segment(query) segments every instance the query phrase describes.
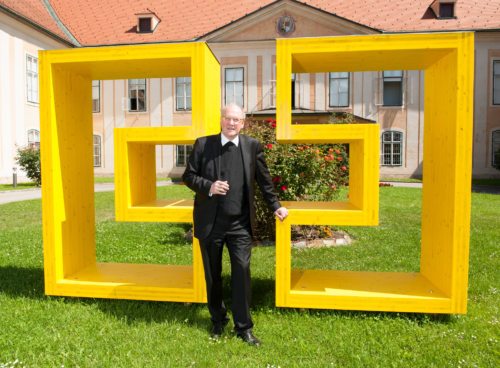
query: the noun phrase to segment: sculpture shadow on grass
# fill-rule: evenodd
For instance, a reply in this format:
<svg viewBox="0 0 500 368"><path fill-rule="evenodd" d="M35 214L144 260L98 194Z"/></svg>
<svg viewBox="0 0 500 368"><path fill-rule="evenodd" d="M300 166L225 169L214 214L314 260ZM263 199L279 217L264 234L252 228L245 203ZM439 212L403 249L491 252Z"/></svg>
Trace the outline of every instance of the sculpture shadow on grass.
<svg viewBox="0 0 500 368"><path fill-rule="evenodd" d="M5 266L0 268L0 293L15 297L23 297L35 299L41 299L45 298L44 289L44 272L42 268L26 267Z"/></svg>
<svg viewBox="0 0 500 368"><path fill-rule="evenodd" d="M47 297L44 292L44 273L42 268L28 268L8 266L0 267L0 293L15 298L19 297L39 300L44 299L48 300L55 299L68 304L79 304L97 307L102 312L130 324L134 324L138 322L176 324L180 322L204 330L209 328L210 320L206 304L131 300L105 299L89 298ZM418 324L435 323L451 323L454 319L453 315L441 314L397 313L356 311L280 308L280 314L287 313L308 313L326 317L333 314L347 318L385 320L403 318L408 319ZM252 278L252 310L257 313L262 310L278 309L275 305L274 279ZM224 275L223 281L225 300L229 311L231 304L230 275Z"/></svg>

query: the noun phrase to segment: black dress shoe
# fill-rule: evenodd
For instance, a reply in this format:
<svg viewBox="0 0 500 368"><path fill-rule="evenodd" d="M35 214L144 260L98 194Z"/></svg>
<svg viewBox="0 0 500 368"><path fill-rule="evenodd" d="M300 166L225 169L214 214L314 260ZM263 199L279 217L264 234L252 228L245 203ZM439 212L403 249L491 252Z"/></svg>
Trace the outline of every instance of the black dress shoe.
<svg viewBox="0 0 500 368"><path fill-rule="evenodd" d="M254 346L259 346L261 345L261 341L253 335L252 330L249 329L249 330L242 331L237 333L237 337L241 339L248 344Z"/></svg>
<svg viewBox="0 0 500 368"><path fill-rule="evenodd" d="M211 330L211 337L215 339L219 339L222 335L227 324L228 324L229 320L230 319L226 319L220 322L213 323Z"/></svg>

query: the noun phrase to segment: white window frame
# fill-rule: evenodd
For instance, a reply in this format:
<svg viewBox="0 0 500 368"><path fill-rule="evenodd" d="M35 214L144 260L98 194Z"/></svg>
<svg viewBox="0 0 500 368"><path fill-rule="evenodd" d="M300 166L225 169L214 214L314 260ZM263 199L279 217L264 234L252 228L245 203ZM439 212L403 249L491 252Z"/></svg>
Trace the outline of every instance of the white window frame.
<svg viewBox="0 0 500 368"><path fill-rule="evenodd" d="M92 112L95 113L100 113L101 109L101 81L99 80L93 80L92 83ZM94 91L97 95L97 99L96 97Z"/></svg>
<svg viewBox="0 0 500 368"><path fill-rule="evenodd" d="M186 167L188 162L189 156L193 148L193 145L176 145L175 148L175 166L178 167Z"/></svg>
<svg viewBox="0 0 500 368"><path fill-rule="evenodd" d="M351 87L351 80L352 80L350 72L330 72L327 74L328 78L328 107L331 109L348 108L350 107L350 103L351 97L350 99ZM332 80L342 81L347 80L347 104L344 105L340 104L340 82L337 90L339 97L339 104L335 105L332 105ZM339 74L341 73L346 73L348 77L332 76L332 74Z"/></svg>
<svg viewBox="0 0 500 368"><path fill-rule="evenodd" d="M223 99L224 105L226 105L232 102L234 102L239 105L243 108L246 106L245 98L246 98L245 88L246 72L246 67L243 65L228 65L223 67L223 77L224 79L223 84L224 88L223 91L224 95ZM242 69L242 74L243 78L242 83L242 100L241 105L238 101L228 100L227 88L226 73L227 69ZM233 86L233 90L234 92L234 88ZM229 81L232 82L234 81Z"/></svg>
<svg viewBox="0 0 500 368"><path fill-rule="evenodd" d="M389 129L383 131L380 138L381 145L381 149L380 153L381 157L381 166L390 167L399 167L403 166L404 160L404 132L400 130L393 129ZM396 144L400 144L400 154L399 152L400 159L400 163L393 163L395 162L394 158L396 154L394 152L394 147ZM390 152L388 153L390 156L390 163L385 163L385 144L390 144ZM384 137L386 133L391 133L391 141L385 141ZM401 141L394 141L394 134L401 134Z"/></svg>
<svg viewBox="0 0 500 368"><path fill-rule="evenodd" d="M387 70L386 71L382 71L382 75L381 79L382 85L381 84L382 92L382 97L381 106L389 108L401 108L405 106L405 70ZM399 79L401 84L401 104L399 105L385 104L385 84L387 78L387 82L397 82L396 78ZM401 72L401 76L385 76L385 73L390 73L392 72Z"/></svg>
<svg viewBox="0 0 500 368"><path fill-rule="evenodd" d="M192 81L191 77L179 77L175 79L175 105L176 111L192 111ZM179 107L179 99L183 102L183 106ZM186 92L186 88L189 84L189 94Z"/></svg>
<svg viewBox="0 0 500 368"><path fill-rule="evenodd" d="M269 81L270 105L268 106L271 108L276 108L276 63L272 63L272 73L271 78Z"/></svg>
<svg viewBox="0 0 500 368"><path fill-rule="evenodd" d="M490 163L493 168L495 164L495 154L496 150L500 149L500 129L496 129L491 132L491 159Z"/></svg>
<svg viewBox="0 0 500 368"><path fill-rule="evenodd" d="M38 105L39 103L39 63L37 57L26 52L25 62L26 88L26 99L27 103ZM36 68L33 68L33 61L36 62Z"/></svg>
<svg viewBox="0 0 500 368"><path fill-rule="evenodd" d="M494 107L500 106L500 59L493 59L492 62L492 91L492 106L496 106ZM498 74L495 74L495 66L497 66L498 72Z"/></svg>
<svg viewBox="0 0 500 368"><path fill-rule="evenodd" d="M93 163L94 167L102 167L102 138L99 134L94 134L93 137ZM96 139L97 137L98 141L96 143Z"/></svg>
<svg viewBox="0 0 500 368"><path fill-rule="evenodd" d="M39 149L40 147L40 131L37 129L29 129L27 132L27 137L28 147L33 148Z"/></svg>
<svg viewBox="0 0 500 368"><path fill-rule="evenodd" d="M148 111L147 106L147 85L148 87L147 79L143 78L137 79L129 79L127 82L127 89L128 107L128 111L132 113L139 113ZM144 102L144 109L139 109L139 103L136 104L136 108L132 110L132 102L133 96L132 98L131 92L136 92L136 95L139 96L139 91L143 90L139 87L143 85L136 82L131 82L140 80L144 80L144 94L143 98ZM131 88L131 86L135 86L135 88ZM134 97L138 99L138 97Z"/></svg>

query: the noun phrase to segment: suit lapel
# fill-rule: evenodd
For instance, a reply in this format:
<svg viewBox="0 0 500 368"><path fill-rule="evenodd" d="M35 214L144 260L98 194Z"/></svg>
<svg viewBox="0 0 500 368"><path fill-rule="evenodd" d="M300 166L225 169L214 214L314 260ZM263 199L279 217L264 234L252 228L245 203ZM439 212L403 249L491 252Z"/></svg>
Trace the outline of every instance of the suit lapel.
<svg viewBox="0 0 500 368"><path fill-rule="evenodd" d="M240 147L242 154L243 165L245 177L247 184L250 182L250 177L251 169L250 171L251 155L251 151L249 141L245 138L248 138L245 136L240 134L239 137L239 141Z"/></svg>
<svg viewBox="0 0 500 368"><path fill-rule="evenodd" d="M220 174L221 154L221 139L220 134L213 136L215 142L211 145L213 149L213 159L215 172L214 175L217 181L218 180L220 179Z"/></svg>

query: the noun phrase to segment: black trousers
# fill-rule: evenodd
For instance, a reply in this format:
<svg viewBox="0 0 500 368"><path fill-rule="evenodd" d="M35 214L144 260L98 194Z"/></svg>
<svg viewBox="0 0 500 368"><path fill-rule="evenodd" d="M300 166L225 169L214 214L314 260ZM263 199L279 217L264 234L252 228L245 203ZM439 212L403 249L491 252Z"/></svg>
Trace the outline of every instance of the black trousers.
<svg viewBox="0 0 500 368"><path fill-rule="evenodd" d="M250 268L251 246L251 238L249 221L241 216L236 217L218 216L213 229L208 237L200 241L201 251L203 260L207 290L208 307L213 323L221 323L227 319L227 310L223 299L222 270L222 256L225 243L229 251L231 266L231 276L232 310L234 327L237 332L244 331L253 327L253 323L250 314L251 284Z"/></svg>

